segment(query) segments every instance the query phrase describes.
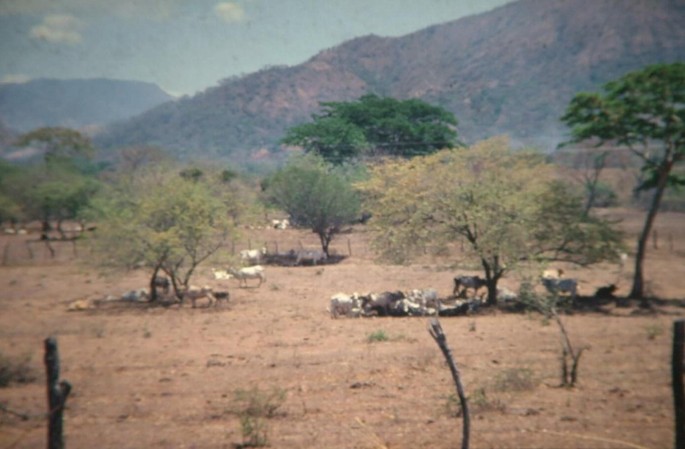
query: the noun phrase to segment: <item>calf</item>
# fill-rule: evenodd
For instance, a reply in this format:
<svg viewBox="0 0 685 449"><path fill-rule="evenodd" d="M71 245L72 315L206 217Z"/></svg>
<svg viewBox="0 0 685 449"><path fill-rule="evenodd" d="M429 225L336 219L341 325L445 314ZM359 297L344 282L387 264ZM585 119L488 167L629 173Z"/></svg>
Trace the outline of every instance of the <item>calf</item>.
<svg viewBox="0 0 685 449"><path fill-rule="evenodd" d="M192 303L192 307L195 308L197 300L203 298L207 298L209 302L207 307L216 306L218 302L217 298L214 296L213 291L211 287L207 286L201 287L191 286L182 294L182 301L185 301L186 299L190 299ZM226 300L228 299L226 296Z"/></svg>
<svg viewBox="0 0 685 449"><path fill-rule="evenodd" d="M339 316L355 316L357 317L361 315L361 301L359 297L356 293L352 294L351 296L343 293L337 293L331 297L329 310L333 318L337 318Z"/></svg>
<svg viewBox="0 0 685 449"><path fill-rule="evenodd" d="M317 250L302 250L297 253L296 265L301 265L299 264L305 263L313 265L316 265L321 262L326 262L327 256L323 251Z"/></svg>
<svg viewBox="0 0 685 449"><path fill-rule="evenodd" d="M486 280L478 276L459 276L454 278L454 283L453 296L458 297L466 297L469 289L473 289L474 293L472 294L475 296L479 289L487 285Z"/></svg>
<svg viewBox="0 0 685 449"><path fill-rule="evenodd" d="M576 296L578 287L577 280L569 278L560 279L550 278L542 278L542 283L549 292L554 295L567 294L571 297L572 301L575 301Z"/></svg>
<svg viewBox="0 0 685 449"><path fill-rule="evenodd" d="M264 268L260 265L255 265L257 266L246 267L238 269L232 268L228 269L229 274L239 280L239 285L247 287L247 279L259 279L259 285L256 287L260 287L263 282L266 282L266 277L264 272Z"/></svg>

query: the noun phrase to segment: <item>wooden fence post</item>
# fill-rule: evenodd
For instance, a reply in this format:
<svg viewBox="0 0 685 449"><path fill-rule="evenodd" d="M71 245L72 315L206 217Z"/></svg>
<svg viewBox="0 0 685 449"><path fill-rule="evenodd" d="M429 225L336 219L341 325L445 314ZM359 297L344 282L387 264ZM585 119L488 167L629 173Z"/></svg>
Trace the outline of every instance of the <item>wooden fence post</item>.
<svg viewBox="0 0 685 449"><path fill-rule="evenodd" d="M680 320L674 321L672 362L672 378L675 413L675 448L680 449L685 448L685 391L683 383L683 353L685 338L685 320Z"/></svg>
<svg viewBox="0 0 685 449"><path fill-rule="evenodd" d="M347 240L348 252L348 254L351 258L352 254L352 251L351 242L349 238Z"/></svg>
<svg viewBox="0 0 685 449"><path fill-rule="evenodd" d="M447 362L456 386L457 393L460 401L462 411L463 423L462 449L469 449L470 425L470 417L467 399L464 390L458 370L450 349L447 343L445 335L438 319L434 318L430 321L429 332L440 348Z"/></svg>
<svg viewBox="0 0 685 449"><path fill-rule="evenodd" d="M63 412L66 400L71 390L71 385L66 381L59 381L60 364L56 338L50 337L44 341L45 349L45 354L44 359L47 377L48 411L48 449L64 449L63 426Z"/></svg>

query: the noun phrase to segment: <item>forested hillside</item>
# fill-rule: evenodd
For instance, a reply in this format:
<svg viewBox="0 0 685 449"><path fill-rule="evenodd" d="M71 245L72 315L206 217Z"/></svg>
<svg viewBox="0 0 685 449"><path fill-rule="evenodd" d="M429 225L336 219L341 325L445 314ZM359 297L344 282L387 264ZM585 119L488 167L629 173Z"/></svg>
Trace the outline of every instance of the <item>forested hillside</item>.
<svg viewBox="0 0 685 449"><path fill-rule="evenodd" d="M496 134L508 134L516 145L531 144L546 150L554 148L566 132L559 118L572 96L579 91L596 89L603 83L650 63L685 61L685 3L671 0L521 0L482 14L435 26L399 38L361 37L319 53L303 64L291 67L271 67L249 75L229 79L194 96L164 104L137 117L110 128L96 142L106 147L140 144L154 144L170 149L182 157L230 157L243 159L275 149L286 128L308 120L321 101L345 101L355 99L368 92L399 98L419 98L452 111L458 119L461 139L468 143Z"/></svg>
<svg viewBox="0 0 685 449"><path fill-rule="evenodd" d="M7 127L22 132L45 126L60 126L81 129L102 126L110 122L129 118L153 107L173 99L157 85L143 82L102 79L65 80L49 79L40 79L22 83L0 84L0 117Z"/></svg>

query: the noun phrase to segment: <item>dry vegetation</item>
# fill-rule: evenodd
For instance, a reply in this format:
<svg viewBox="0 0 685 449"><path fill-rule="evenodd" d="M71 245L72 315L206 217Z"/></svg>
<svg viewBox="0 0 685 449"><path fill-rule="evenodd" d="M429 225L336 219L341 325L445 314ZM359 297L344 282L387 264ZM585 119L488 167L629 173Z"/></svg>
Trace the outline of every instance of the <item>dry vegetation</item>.
<svg viewBox="0 0 685 449"><path fill-rule="evenodd" d="M458 448L462 423L454 415L454 387L447 367L422 318L332 319L327 312L328 299L334 292L375 291L433 287L446 297L454 274L468 272L468 265L454 265L454 259L426 257L412 266L385 266L372 261L367 234L361 227L333 242L339 254L353 253L339 264L320 267L267 267L268 282L259 288L238 288L235 281L213 281L209 265L202 269L197 282L230 289L231 300L218 308L108 306L81 312L67 312L67 305L77 299L102 297L146 286L147 272L104 275L83 263L88 255L81 249L76 260L70 247L58 252L58 262L43 259L39 250L33 262L21 256L20 236L1 236L0 248L10 241L8 265L0 266L0 353L6 358L25 361L38 380L27 383L13 383L0 391L0 405L29 417L25 419L0 410L0 449L45 447L46 423L42 415L46 408L42 353L43 338L56 335L62 359L62 376L74 385L65 415L66 441L68 449L107 447L136 448L226 448L265 444L275 448ZM640 312L634 304L622 309L610 304L598 310L562 316L575 343L589 346L581 362L579 384L575 389L559 388L559 331L536 314L513 314L493 311L473 316L441 319L472 403L472 448L667 448L673 445L673 418L669 367L672 320L684 316L685 268L685 214L662 214L658 219L659 247L648 252L646 275L650 294L660 299L653 313ZM608 264L589 268L565 267L570 276L578 277L582 294L590 294L599 286L618 281L620 295L630 291L631 259L623 270ZM316 247L316 236L302 231L262 230L244 235L256 246L263 241L284 251L299 244ZM625 210L611 210L612 215L622 217L632 245L643 215ZM510 275L503 285L517 290L518 280Z"/></svg>

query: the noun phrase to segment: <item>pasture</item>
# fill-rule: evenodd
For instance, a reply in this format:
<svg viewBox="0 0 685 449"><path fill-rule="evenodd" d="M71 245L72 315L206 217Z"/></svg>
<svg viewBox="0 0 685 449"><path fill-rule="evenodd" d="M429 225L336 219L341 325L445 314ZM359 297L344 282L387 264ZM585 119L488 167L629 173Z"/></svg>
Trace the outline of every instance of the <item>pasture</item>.
<svg viewBox="0 0 685 449"><path fill-rule="evenodd" d="M455 274L478 274L471 266L457 265L460 257L426 257L409 266L381 265L372 259L364 226L334 240L332 247L342 254L353 253L338 264L295 267L265 266L268 281L259 287L239 288L236 280L214 280L210 266L203 266L193 284L230 290L230 300L214 308L160 307L111 305L81 312L66 311L70 301L101 297L147 286L147 273L103 274L88 266L85 252L65 260L37 259L0 265L0 351L6 357L27 358L37 381L0 388L0 405L29 415L26 420L0 410L0 448L45 448L46 431L43 338L56 336L61 356L61 377L74 385L65 412L66 448L228 448L246 446L243 400L246 394L256 398L279 392L272 414L259 420L270 448L317 448L459 448L462 421L455 417L454 385L442 355L427 331L427 318L331 318L326 309L332 294L434 287L442 297L451 294ZM490 310L473 316L440 318L471 400L471 448L668 448L673 446L673 413L670 373L672 320L685 315L685 214L663 213L657 218L658 248L648 250L645 273L650 294L659 300L653 312L640 311L635 303L619 308L611 303L597 310L562 316L575 346L588 346L580 362L579 383L574 389L559 388L559 330L537 314ZM617 281L619 297L629 292L633 259L629 258L624 270L608 263L587 268L564 266L567 276L578 278L581 296L590 294L598 287ZM245 230L254 247L275 241L283 251L302 243L309 248L317 248L316 236L303 230ZM632 248L644 215L629 210L614 210L609 213L621 218ZM501 283L516 291L519 280L512 274ZM0 236L0 244L26 236Z"/></svg>

